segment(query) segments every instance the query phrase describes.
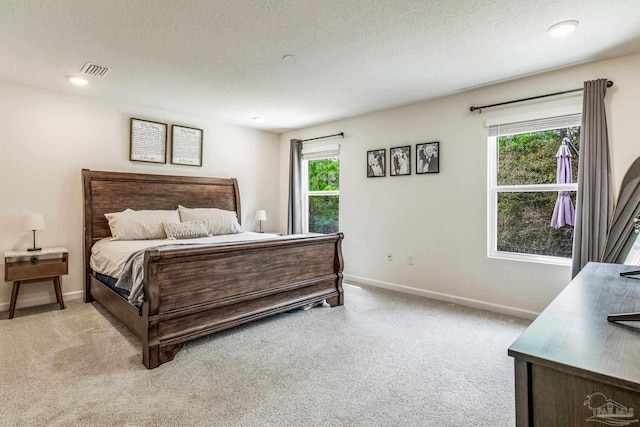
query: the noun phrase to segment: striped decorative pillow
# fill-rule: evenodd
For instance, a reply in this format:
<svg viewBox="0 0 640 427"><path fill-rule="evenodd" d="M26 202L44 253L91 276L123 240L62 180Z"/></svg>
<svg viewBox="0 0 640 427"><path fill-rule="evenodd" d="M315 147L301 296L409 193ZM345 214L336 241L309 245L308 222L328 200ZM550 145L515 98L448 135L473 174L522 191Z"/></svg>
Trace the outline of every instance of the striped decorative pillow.
<svg viewBox="0 0 640 427"><path fill-rule="evenodd" d="M164 229L168 239L188 239L193 238L206 237L209 235L206 230L204 221L200 220L195 221L176 223L163 223Z"/></svg>

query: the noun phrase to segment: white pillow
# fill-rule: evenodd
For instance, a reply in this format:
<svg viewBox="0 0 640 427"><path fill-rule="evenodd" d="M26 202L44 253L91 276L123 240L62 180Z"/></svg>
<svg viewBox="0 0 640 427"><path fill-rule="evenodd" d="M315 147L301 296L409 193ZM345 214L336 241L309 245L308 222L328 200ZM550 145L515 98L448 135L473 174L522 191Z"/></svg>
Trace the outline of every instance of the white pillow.
<svg viewBox="0 0 640 427"><path fill-rule="evenodd" d="M164 228L163 223L180 223L180 217L177 210L144 210L136 211L129 209L122 212L105 214L109 224L113 240L136 240L165 239L166 235Z"/></svg>
<svg viewBox="0 0 640 427"><path fill-rule="evenodd" d="M181 222L187 222L200 220L204 221L207 232L212 235L235 234L243 232L242 228L239 223L235 211L231 211L214 208L187 208L179 205L178 210Z"/></svg>
<svg viewBox="0 0 640 427"><path fill-rule="evenodd" d="M189 239L194 238L207 237L208 234L203 220L197 220L197 221L174 223L164 223L163 226L168 239Z"/></svg>

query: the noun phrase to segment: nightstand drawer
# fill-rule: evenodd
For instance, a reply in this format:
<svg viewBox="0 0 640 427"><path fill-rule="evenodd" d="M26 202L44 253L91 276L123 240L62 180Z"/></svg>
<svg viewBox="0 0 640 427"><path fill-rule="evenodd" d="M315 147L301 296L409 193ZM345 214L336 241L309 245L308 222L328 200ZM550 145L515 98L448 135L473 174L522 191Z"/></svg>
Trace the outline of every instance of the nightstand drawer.
<svg viewBox="0 0 640 427"><path fill-rule="evenodd" d="M9 263L5 264L5 280L10 281L21 280L19 281L43 278L48 278L54 276L64 275L68 274L68 263L66 255L62 258L46 259L42 259L34 261L22 261Z"/></svg>

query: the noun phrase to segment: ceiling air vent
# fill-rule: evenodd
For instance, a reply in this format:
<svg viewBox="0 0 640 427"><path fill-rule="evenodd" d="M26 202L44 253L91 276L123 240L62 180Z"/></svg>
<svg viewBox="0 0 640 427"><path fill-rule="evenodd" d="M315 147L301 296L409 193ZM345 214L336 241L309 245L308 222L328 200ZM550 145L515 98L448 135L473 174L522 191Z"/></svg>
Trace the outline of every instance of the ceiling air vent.
<svg viewBox="0 0 640 427"><path fill-rule="evenodd" d="M81 68L81 74L89 76L94 77L100 78L105 76L110 70L109 68L98 65L88 62Z"/></svg>

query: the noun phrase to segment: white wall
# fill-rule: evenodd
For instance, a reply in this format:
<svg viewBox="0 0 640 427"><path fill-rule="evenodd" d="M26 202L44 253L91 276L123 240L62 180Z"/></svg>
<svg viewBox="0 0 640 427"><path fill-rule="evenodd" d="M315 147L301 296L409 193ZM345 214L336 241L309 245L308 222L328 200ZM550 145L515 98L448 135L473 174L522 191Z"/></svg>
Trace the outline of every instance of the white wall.
<svg viewBox="0 0 640 427"><path fill-rule="evenodd" d="M70 273L61 280L65 297L81 297L83 274L82 253L83 231L81 168L110 171L238 178L241 195L242 223L246 230L258 229L253 217L256 209L266 209L269 216L265 229L275 230L278 223L279 167L279 137L274 134L229 125L209 119L129 106L103 103L83 96L66 94L0 81L0 251L25 249L31 245L31 232L22 230L22 215L29 213L44 213L47 228L36 235L38 246L64 246L70 250ZM132 117L202 128L204 132L203 167L129 162L129 121ZM18 307L55 301L51 283L35 283L22 286L18 300ZM4 282L4 267L0 275L0 311L8 308L11 284Z"/></svg>
<svg viewBox="0 0 640 427"><path fill-rule="evenodd" d="M448 97L286 133L281 136L281 228L285 229L288 185L289 139L302 139L343 132L346 136L341 142L340 227L344 234L345 279L356 281L530 317L543 309L570 281L570 267L487 258L487 132L484 124L487 119L582 105L582 96L576 95L487 110L481 114L468 112L471 105L482 105L581 87L584 80L607 78L615 82L606 97L610 140L616 193L627 168L640 153L640 143L636 127L640 97L640 54L573 67L469 91ZM366 150L411 145L428 141L440 141L440 174L415 175L415 162L412 158L412 176L366 179ZM415 265L407 266L407 254L415 254ZM386 260L386 252L394 252L392 263Z"/></svg>

